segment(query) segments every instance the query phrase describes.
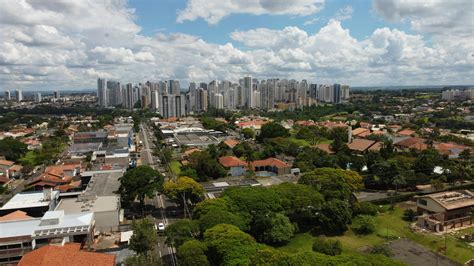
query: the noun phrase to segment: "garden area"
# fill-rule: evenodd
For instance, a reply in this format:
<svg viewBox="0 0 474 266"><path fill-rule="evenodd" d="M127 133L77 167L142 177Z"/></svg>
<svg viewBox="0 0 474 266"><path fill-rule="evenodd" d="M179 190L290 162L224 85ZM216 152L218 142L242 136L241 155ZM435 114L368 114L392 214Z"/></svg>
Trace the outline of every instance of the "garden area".
<svg viewBox="0 0 474 266"><path fill-rule="evenodd" d="M375 228L374 232L364 235L355 233L353 229L350 229L340 236L332 236L327 238L339 240L342 245L343 253L349 254L362 251L367 249L371 246L382 244L388 240L403 238L411 240L433 251L442 251L445 244L445 236L439 236L426 233L426 234L412 232L409 227L409 222L402 219L404 209L398 205L391 211L384 205L384 212L379 214L375 218ZM459 263L463 263L470 259L474 258L474 248L470 247L467 243L462 241L456 236L474 232L474 227L463 231L447 234L446 241L447 250L445 256ZM313 243L317 237L309 233L301 233L294 236L288 244L279 248L280 250L293 253L304 251L311 251Z"/></svg>

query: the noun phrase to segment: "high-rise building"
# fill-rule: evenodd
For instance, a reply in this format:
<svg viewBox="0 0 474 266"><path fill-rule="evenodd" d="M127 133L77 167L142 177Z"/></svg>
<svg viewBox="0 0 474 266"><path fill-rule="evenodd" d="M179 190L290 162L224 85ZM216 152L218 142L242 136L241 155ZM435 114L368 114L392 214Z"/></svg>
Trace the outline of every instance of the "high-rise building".
<svg viewBox="0 0 474 266"><path fill-rule="evenodd" d="M342 85L341 88L341 97L342 101L349 101L350 97L350 87L347 85Z"/></svg>
<svg viewBox="0 0 474 266"><path fill-rule="evenodd" d="M7 89L4 93L4 100L6 101L10 101L11 99L11 92L8 90Z"/></svg>
<svg viewBox="0 0 474 266"><path fill-rule="evenodd" d="M250 108L252 107L253 99L252 101L253 93L252 78L248 76L249 77L244 77L243 85L244 93L244 100L245 106L246 108Z"/></svg>
<svg viewBox="0 0 474 266"><path fill-rule="evenodd" d="M160 109L160 113L164 118L177 117L182 117L186 115L185 108L185 96L186 95L182 94L177 95L171 94L167 95L162 95L160 98L159 105Z"/></svg>
<svg viewBox="0 0 474 266"><path fill-rule="evenodd" d="M60 99L60 92L58 91L54 91L53 94L53 99L57 100L56 101Z"/></svg>
<svg viewBox="0 0 474 266"><path fill-rule="evenodd" d="M19 102L23 101L23 97L22 90L18 89L15 91L16 96L15 94L15 97L17 102Z"/></svg>
<svg viewBox="0 0 474 266"><path fill-rule="evenodd" d="M106 80L104 79L98 78L97 85L97 94L99 106L103 107L107 107L108 105L107 97L107 93Z"/></svg>
<svg viewBox="0 0 474 266"><path fill-rule="evenodd" d="M40 92L36 92L38 93L35 93L34 97L34 101L35 103L39 103L42 102L42 96Z"/></svg>
<svg viewBox="0 0 474 266"><path fill-rule="evenodd" d="M178 80L170 80L169 83L169 94L179 95L180 93L180 84Z"/></svg>
<svg viewBox="0 0 474 266"><path fill-rule="evenodd" d="M215 94L214 95L214 100L215 106L213 106L217 109L223 109L224 107L224 98L222 94L218 93L217 93Z"/></svg>
<svg viewBox="0 0 474 266"><path fill-rule="evenodd" d="M151 106L152 110L156 110L155 111L159 109L159 94L157 90L155 90L154 92L153 90L151 97L152 95L151 100Z"/></svg>
<svg viewBox="0 0 474 266"><path fill-rule="evenodd" d="M341 101L341 85L339 84L334 84L333 87L332 103L340 103Z"/></svg>
<svg viewBox="0 0 474 266"><path fill-rule="evenodd" d="M126 108L131 109L133 109L135 102L134 88L132 84L131 83L127 83L129 84L126 84L126 93L127 97L126 102Z"/></svg>

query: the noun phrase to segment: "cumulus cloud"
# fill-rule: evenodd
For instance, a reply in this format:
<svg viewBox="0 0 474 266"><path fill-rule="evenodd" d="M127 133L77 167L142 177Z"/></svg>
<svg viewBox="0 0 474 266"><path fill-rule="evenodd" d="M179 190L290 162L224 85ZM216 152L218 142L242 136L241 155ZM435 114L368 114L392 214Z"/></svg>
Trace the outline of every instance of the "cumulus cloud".
<svg viewBox="0 0 474 266"><path fill-rule="evenodd" d="M400 0L373 0L373 7L377 14L390 21L408 21L414 30L424 33L440 35L445 35L472 36L473 32L474 2L470 0L442 1L440 0L422 1Z"/></svg>
<svg viewBox="0 0 474 266"><path fill-rule="evenodd" d="M294 0L290 1L286 0L232 0L228 1L216 0L188 0L187 4L185 9L178 11L177 22L192 21L201 18L210 24L215 24L228 15L241 13L256 15L268 14L275 15L293 15L304 16L316 13L322 9L324 5L324 0Z"/></svg>
<svg viewBox="0 0 474 266"><path fill-rule="evenodd" d="M474 72L473 43L469 36L455 39L437 38L428 41L424 34L408 34L400 30L388 28L377 29L365 39L358 40L352 36L350 31L342 26L340 20L333 19L316 32L307 32L295 26L290 26L280 29L260 28L230 33L231 42L223 45L210 43L196 36L180 33L166 34L160 31L153 36L140 35L140 28L135 22L134 10L129 8L126 2L121 0L89 1L68 1L52 4L47 1L4 1L0 14L0 89L29 88L65 89L70 88L95 88L97 76L124 82L143 82L147 80L178 79L184 81L208 81L214 79L225 79L235 81L248 74L258 78L287 77L319 82L336 82L363 85L457 83L471 83ZM262 13L283 13L288 1L257 1ZM393 19L411 19L405 13L400 11ZM301 1L298 3L317 3L314 1ZM235 5L238 1L224 1ZM291 11L303 15L303 11Z"/></svg>

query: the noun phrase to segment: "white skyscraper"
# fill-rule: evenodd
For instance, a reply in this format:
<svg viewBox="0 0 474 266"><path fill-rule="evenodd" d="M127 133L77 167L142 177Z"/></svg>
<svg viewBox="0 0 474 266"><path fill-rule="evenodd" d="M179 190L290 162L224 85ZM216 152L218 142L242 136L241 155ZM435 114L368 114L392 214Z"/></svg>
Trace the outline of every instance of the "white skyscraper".
<svg viewBox="0 0 474 266"><path fill-rule="evenodd" d="M42 100L42 96L40 92L38 92L34 95L34 99L35 103L40 103Z"/></svg>
<svg viewBox="0 0 474 266"><path fill-rule="evenodd" d="M97 94L99 106L103 107L107 107L107 93L106 80L104 79L98 78L97 87Z"/></svg>
<svg viewBox="0 0 474 266"><path fill-rule="evenodd" d="M16 95L15 94L17 102L21 102L23 99L22 91L19 89L18 89L15 91Z"/></svg>
<svg viewBox="0 0 474 266"><path fill-rule="evenodd" d="M158 90L157 92L156 90L152 92L151 99L151 108L156 111L157 110L159 109L159 95Z"/></svg>
<svg viewBox="0 0 474 266"><path fill-rule="evenodd" d="M224 107L224 98L222 94L218 93L216 93L215 95L214 93L214 98L215 108L218 109L223 109Z"/></svg>

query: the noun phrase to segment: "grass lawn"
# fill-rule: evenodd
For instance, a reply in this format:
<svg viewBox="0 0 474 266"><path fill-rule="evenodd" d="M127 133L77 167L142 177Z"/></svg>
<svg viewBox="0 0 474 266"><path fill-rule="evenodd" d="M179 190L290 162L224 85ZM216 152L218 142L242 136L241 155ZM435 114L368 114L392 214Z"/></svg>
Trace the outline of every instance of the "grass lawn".
<svg viewBox="0 0 474 266"><path fill-rule="evenodd" d="M170 166L171 170L175 175L179 176L179 175L181 171L181 163L177 161L171 161Z"/></svg>
<svg viewBox="0 0 474 266"><path fill-rule="evenodd" d="M408 222L402 220L403 209L396 207L394 211L388 211L377 216L376 219L376 231L368 235L360 236L349 230L342 236L331 237L331 238L340 240L343 247L344 252L349 253L358 251L361 247L370 246L382 243L386 240L386 235L390 238L401 237L405 237L418 243L434 251L438 250L444 246L445 236L437 236L430 234L421 234L411 232ZM451 235L446 238L447 250L446 256L455 261L463 263L470 259L474 258L474 249ZM308 251L312 250L312 245L314 238L311 234L307 233L298 234L286 245L278 249L289 252ZM473 232L474 228L465 230L465 233Z"/></svg>

